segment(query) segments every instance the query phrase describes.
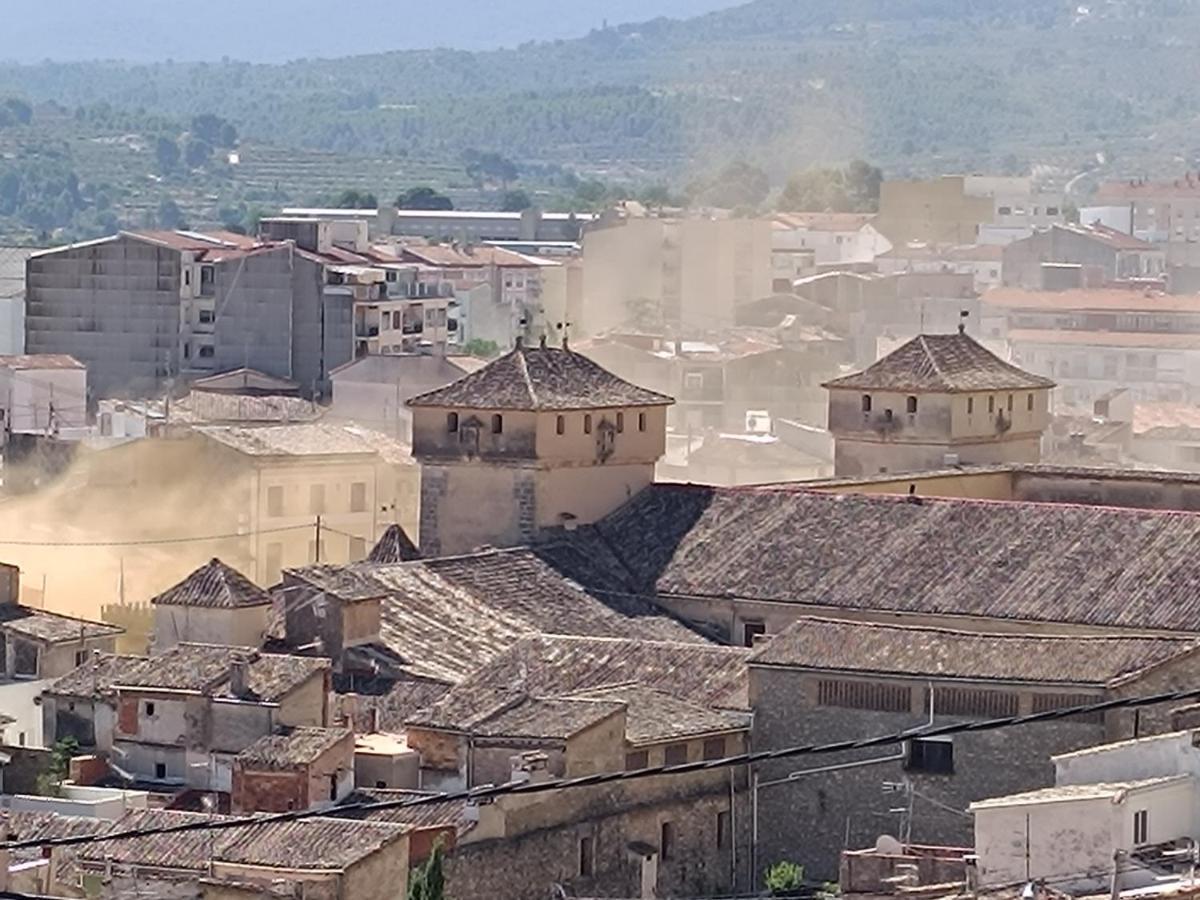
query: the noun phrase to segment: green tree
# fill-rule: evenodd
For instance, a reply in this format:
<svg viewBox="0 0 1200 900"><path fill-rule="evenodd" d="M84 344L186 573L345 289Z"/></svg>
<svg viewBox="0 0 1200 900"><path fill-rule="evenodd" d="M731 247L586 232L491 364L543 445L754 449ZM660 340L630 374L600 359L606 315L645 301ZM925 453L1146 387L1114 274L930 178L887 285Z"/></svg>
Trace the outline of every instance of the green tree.
<svg viewBox="0 0 1200 900"><path fill-rule="evenodd" d="M769 176L760 168L740 160L729 164L709 180L692 186L693 197L697 202L726 209L737 207L758 207L766 198L770 190Z"/></svg>
<svg viewBox="0 0 1200 900"><path fill-rule="evenodd" d="M789 180L779 199L778 206L781 210L792 211L872 212L877 210L882 176L880 169L861 160L854 160L845 169L819 168L809 169L798 173Z"/></svg>
<svg viewBox="0 0 1200 900"><path fill-rule="evenodd" d="M501 211L510 212L520 212L533 207L533 201L525 190L510 190L505 192L501 199L500 207Z"/></svg>
<svg viewBox="0 0 1200 900"><path fill-rule="evenodd" d="M162 174L170 174L178 165L180 158L180 151L177 143L174 139L164 136L158 136L155 145L155 151L156 159L159 170Z"/></svg>
<svg viewBox="0 0 1200 900"><path fill-rule="evenodd" d="M768 869L765 875L765 884L772 896L787 896L792 895L804 886L804 870L802 866L790 861L780 861Z"/></svg>
<svg viewBox="0 0 1200 900"><path fill-rule="evenodd" d="M210 143L204 140L193 137L187 140L184 151L184 156L187 166L191 168L200 168L208 163L212 155L213 149Z"/></svg>
<svg viewBox="0 0 1200 900"><path fill-rule="evenodd" d="M44 796L59 796L61 792L61 784L68 777L71 759L78 754L79 746L78 740L72 736L68 736L57 741L52 749L49 766L36 778L36 786L38 794Z"/></svg>
<svg viewBox="0 0 1200 900"><path fill-rule="evenodd" d="M445 885L443 867L443 856L442 845L439 840L435 845L429 857L424 864L414 869L411 876L408 893L408 900L445 900Z"/></svg>
<svg viewBox="0 0 1200 900"><path fill-rule="evenodd" d="M486 182L499 182L505 190L511 182L516 180L519 174L519 170L513 161L496 152L482 152L471 149L464 152L463 157L467 174L480 187Z"/></svg>
<svg viewBox="0 0 1200 900"><path fill-rule="evenodd" d="M157 222L160 227L173 230L187 227L182 211L176 202L169 197L165 197L160 201L157 211Z"/></svg>
<svg viewBox="0 0 1200 900"><path fill-rule="evenodd" d="M396 206L400 209L433 210L454 210L454 205L450 198L428 186L418 186L407 189L396 198Z"/></svg>
<svg viewBox="0 0 1200 900"><path fill-rule="evenodd" d="M353 189L343 191L335 200L333 204L336 208L347 209L378 209L378 203L376 195L370 192L363 192Z"/></svg>

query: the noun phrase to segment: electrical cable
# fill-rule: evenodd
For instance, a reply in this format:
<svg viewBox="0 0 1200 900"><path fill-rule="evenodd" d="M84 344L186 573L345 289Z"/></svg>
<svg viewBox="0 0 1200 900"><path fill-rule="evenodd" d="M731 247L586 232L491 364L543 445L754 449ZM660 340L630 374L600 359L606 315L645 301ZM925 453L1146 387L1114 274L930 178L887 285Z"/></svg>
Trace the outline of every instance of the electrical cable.
<svg viewBox="0 0 1200 900"><path fill-rule="evenodd" d="M166 538L117 541L37 541L0 538L0 546L65 547L112 547L161 545L236 539L299 530L312 530L313 526L308 524L233 533Z"/></svg>
<svg viewBox="0 0 1200 900"><path fill-rule="evenodd" d="M510 782L499 785L492 784L401 800L365 801L335 807L338 814L372 812L421 806L450 801L490 800L500 796L536 794L587 787L659 776L674 776L812 755L836 753L902 743L911 739L990 731L1113 710L1200 699L1200 687L1155 694L1106 700L1093 703L1020 715L935 726L923 725L883 735L821 744L796 745L769 750L754 751L721 758L536 782ZM67 846L198 830L219 830L266 823L294 821L328 816L331 810L326 808L203 820L176 825L129 829L104 835L78 836L9 842L0 845L10 850L32 847Z"/></svg>

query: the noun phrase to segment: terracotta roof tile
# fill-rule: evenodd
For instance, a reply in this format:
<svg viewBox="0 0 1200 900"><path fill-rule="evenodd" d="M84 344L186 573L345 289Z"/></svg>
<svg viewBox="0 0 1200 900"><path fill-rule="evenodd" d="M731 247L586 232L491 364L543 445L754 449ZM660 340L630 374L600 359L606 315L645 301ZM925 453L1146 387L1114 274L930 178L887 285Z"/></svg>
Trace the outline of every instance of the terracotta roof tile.
<svg viewBox="0 0 1200 900"><path fill-rule="evenodd" d="M243 648L196 644L179 644L163 653L133 665L116 665L109 670L110 684L103 685L96 679L97 691L119 687L194 691L212 696L229 696L229 680L233 665L239 661L247 663L247 688L254 697L269 702L278 701L315 674L330 669L329 659L264 653ZM92 681L91 662L65 677L73 683ZM61 694L64 681L60 679L51 689Z"/></svg>
<svg viewBox="0 0 1200 900"><path fill-rule="evenodd" d="M1200 650L1200 642L1195 637L1101 636L974 633L938 628L888 625L802 617L753 653L749 664L840 671L982 680L1034 682L1100 686L1176 656Z"/></svg>
<svg viewBox="0 0 1200 900"><path fill-rule="evenodd" d="M732 488L655 484L595 526L639 594L756 599L836 609L863 609L1122 627L1200 632L1200 514L1064 504L922 498L918 504L896 496L827 493L783 488Z"/></svg>
<svg viewBox="0 0 1200 900"><path fill-rule="evenodd" d="M367 812L344 810L336 806L329 810L329 815L409 825L415 828L453 827L460 836L470 830L475 823L466 816L467 802L463 800L445 800L413 806ZM431 796L428 792L412 790L358 788L341 802L345 804L413 800Z"/></svg>
<svg viewBox="0 0 1200 900"><path fill-rule="evenodd" d="M88 638L115 636L125 632L122 627L48 612L14 604L0 604L0 634L7 633L49 643L63 643L79 641L81 637Z"/></svg>
<svg viewBox="0 0 1200 900"><path fill-rule="evenodd" d="M713 709L663 690L635 683L590 690L574 695L581 698L619 702L626 707L626 740L633 744L647 744L724 732L748 730L751 723L749 713L729 710Z"/></svg>
<svg viewBox="0 0 1200 900"><path fill-rule="evenodd" d="M1073 289L1061 291L1037 291L1011 287L999 287L985 292L980 299L984 305L1009 309L1048 310L1075 310L1151 312L1181 312L1200 313L1200 295L1170 295L1154 291L1122 289Z"/></svg>
<svg viewBox="0 0 1200 900"><path fill-rule="evenodd" d="M674 402L672 398L627 382L580 354L567 349L519 347L447 386L410 398L409 407L465 407L477 409L531 410L564 410L594 408L669 405Z"/></svg>
<svg viewBox="0 0 1200 900"><path fill-rule="evenodd" d="M207 563L195 570L179 582L151 600L154 605L175 605L229 609L269 605L272 601L269 595L236 570L214 558Z"/></svg>
<svg viewBox="0 0 1200 900"><path fill-rule="evenodd" d="M828 381L825 387L864 390L885 390L947 392L1049 388L1055 386L1053 381L1027 372L1002 360L968 335L956 333L917 336L863 371Z"/></svg>
<svg viewBox="0 0 1200 900"><path fill-rule="evenodd" d="M292 769L313 762L351 737L353 733L349 728L294 727L281 729L275 734L265 735L237 754L235 761L243 769L267 771Z"/></svg>
<svg viewBox="0 0 1200 900"><path fill-rule="evenodd" d="M372 563L396 563L417 560L421 558L421 552L399 524L393 524L388 527L368 555L367 560Z"/></svg>

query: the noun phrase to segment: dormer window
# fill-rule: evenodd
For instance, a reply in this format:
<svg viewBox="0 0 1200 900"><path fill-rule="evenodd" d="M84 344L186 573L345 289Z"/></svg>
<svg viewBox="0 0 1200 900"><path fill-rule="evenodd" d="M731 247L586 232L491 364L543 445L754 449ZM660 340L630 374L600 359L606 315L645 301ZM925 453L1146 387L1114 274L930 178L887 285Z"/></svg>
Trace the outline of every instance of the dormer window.
<svg viewBox="0 0 1200 900"><path fill-rule="evenodd" d="M459 428L459 418L458 414L454 412L447 413L447 433L456 433Z"/></svg>
<svg viewBox="0 0 1200 900"><path fill-rule="evenodd" d="M872 409L872 398L868 393L861 396L861 408L864 413L869 413Z"/></svg>
<svg viewBox="0 0 1200 900"><path fill-rule="evenodd" d="M493 434L501 434L503 431L503 417L499 414L493 414L491 418L491 429Z"/></svg>

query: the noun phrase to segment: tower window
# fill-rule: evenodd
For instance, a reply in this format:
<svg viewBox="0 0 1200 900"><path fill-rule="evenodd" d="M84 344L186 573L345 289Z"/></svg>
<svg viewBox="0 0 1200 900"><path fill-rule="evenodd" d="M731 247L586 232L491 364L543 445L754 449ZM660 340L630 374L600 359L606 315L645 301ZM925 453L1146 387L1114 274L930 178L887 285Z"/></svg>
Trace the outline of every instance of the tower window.
<svg viewBox="0 0 1200 900"><path fill-rule="evenodd" d="M912 414L916 413L918 404L916 396L908 396L906 400L906 407L907 413Z"/></svg>
<svg viewBox="0 0 1200 900"><path fill-rule="evenodd" d="M994 395L988 397L988 410L989 414L995 412L995 399Z"/></svg>
<svg viewBox="0 0 1200 900"><path fill-rule="evenodd" d="M869 413L872 408L872 397L868 394L863 394L861 400L861 408L864 413Z"/></svg>
<svg viewBox="0 0 1200 900"><path fill-rule="evenodd" d="M1032 412L1034 409L1034 395L1031 393L1027 395L1027 411Z"/></svg>
<svg viewBox="0 0 1200 900"><path fill-rule="evenodd" d="M589 414L585 414L583 422L583 429L585 434L589 434L592 433L592 416Z"/></svg>
<svg viewBox="0 0 1200 900"><path fill-rule="evenodd" d="M974 397L967 397L967 414L969 415L973 414L974 402Z"/></svg>
<svg viewBox="0 0 1200 900"><path fill-rule="evenodd" d="M1014 398L1012 394L1007 396L1007 410L1012 413L1014 406Z"/></svg>
<svg viewBox="0 0 1200 900"><path fill-rule="evenodd" d="M565 432L565 417L559 414L556 418L556 433L562 436Z"/></svg>
<svg viewBox="0 0 1200 900"><path fill-rule="evenodd" d="M624 429L624 416L623 412L616 412L616 429L618 433L623 433Z"/></svg>
<svg viewBox="0 0 1200 900"><path fill-rule="evenodd" d="M500 434L503 430L503 417L499 414L493 414L491 421L491 429L494 434Z"/></svg>
<svg viewBox="0 0 1200 900"><path fill-rule="evenodd" d="M644 432L646 429L646 415L644 412L638 414L638 427L639 431Z"/></svg>
<svg viewBox="0 0 1200 900"><path fill-rule="evenodd" d="M458 431L459 425L459 417L457 413L453 412L447 414L447 433L454 433Z"/></svg>

